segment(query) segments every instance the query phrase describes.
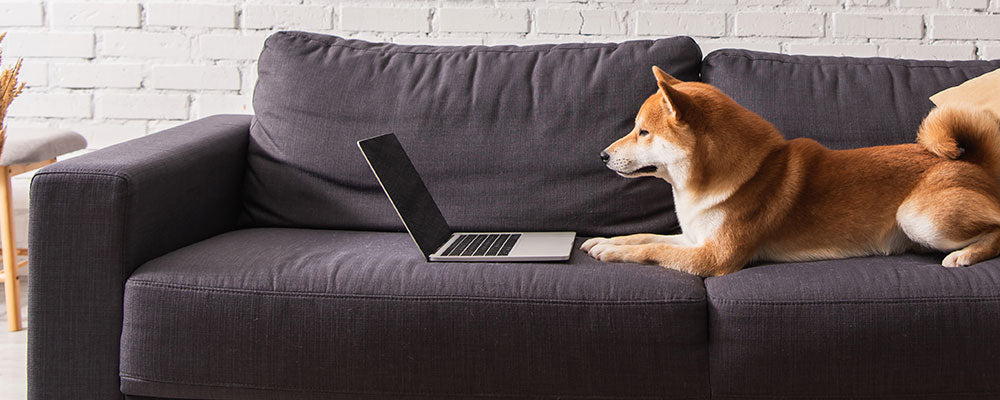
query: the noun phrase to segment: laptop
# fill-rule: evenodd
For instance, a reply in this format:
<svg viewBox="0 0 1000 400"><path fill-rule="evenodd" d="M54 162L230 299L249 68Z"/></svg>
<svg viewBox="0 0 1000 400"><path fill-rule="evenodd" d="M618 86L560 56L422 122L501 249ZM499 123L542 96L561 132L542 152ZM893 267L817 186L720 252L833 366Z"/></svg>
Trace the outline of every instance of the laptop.
<svg viewBox="0 0 1000 400"><path fill-rule="evenodd" d="M428 261L495 262L559 261L569 260L576 232L455 232L449 227L414 166L394 134L391 133L359 141L358 145L380 184L413 240Z"/></svg>

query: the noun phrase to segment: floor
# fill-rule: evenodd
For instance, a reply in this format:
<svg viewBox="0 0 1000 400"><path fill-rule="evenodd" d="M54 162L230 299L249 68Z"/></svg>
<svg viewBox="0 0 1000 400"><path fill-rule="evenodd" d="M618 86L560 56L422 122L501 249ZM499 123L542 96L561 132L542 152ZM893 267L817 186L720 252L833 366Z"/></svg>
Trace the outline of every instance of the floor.
<svg viewBox="0 0 1000 400"><path fill-rule="evenodd" d="M6 308L3 296L0 296L0 400L22 400L26 398L26 348L27 328L16 332L8 332L6 328L7 324ZM27 277L23 276L21 280L22 308L21 312L23 325L27 326L27 310L26 305Z"/></svg>

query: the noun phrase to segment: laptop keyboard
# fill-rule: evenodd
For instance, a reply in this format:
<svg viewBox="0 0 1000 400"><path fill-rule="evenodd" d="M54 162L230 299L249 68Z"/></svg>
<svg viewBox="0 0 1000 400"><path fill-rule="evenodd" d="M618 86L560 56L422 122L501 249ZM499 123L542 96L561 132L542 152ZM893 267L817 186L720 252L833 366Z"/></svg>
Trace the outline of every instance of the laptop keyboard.
<svg viewBox="0 0 1000 400"><path fill-rule="evenodd" d="M444 256L507 256L521 235L519 234L462 234L441 254Z"/></svg>

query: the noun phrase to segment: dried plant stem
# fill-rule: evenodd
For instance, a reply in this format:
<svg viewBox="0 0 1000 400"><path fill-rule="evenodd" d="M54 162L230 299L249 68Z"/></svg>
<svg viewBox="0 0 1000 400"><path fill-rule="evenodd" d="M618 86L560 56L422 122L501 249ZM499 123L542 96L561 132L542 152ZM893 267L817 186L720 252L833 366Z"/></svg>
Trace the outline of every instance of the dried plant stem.
<svg viewBox="0 0 1000 400"><path fill-rule="evenodd" d="M19 83L17 79L22 63L22 59L18 59L13 68L5 68L0 74L0 154L2 154L3 149L6 139L6 128L5 119L8 107L12 102L24 89L24 83ZM0 43L5 38L6 32L0 33ZM2 61L2 49L0 49L0 61Z"/></svg>

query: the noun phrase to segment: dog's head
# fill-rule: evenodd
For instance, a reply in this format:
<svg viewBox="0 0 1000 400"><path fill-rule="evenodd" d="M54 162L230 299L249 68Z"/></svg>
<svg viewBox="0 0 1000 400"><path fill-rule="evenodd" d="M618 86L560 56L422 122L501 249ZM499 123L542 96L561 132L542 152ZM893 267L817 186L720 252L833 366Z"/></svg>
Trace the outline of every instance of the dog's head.
<svg viewBox="0 0 1000 400"><path fill-rule="evenodd" d="M701 110L697 107L695 96L702 95L708 85L694 82L682 82L654 66L653 70L659 89L644 102L636 116L634 128L625 136L613 143L600 153L607 167L624 177L631 178L646 176L660 177L670 182L685 178L677 175L687 173L690 159L699 139L704 133L699 131L704 121Z"/></svg>

